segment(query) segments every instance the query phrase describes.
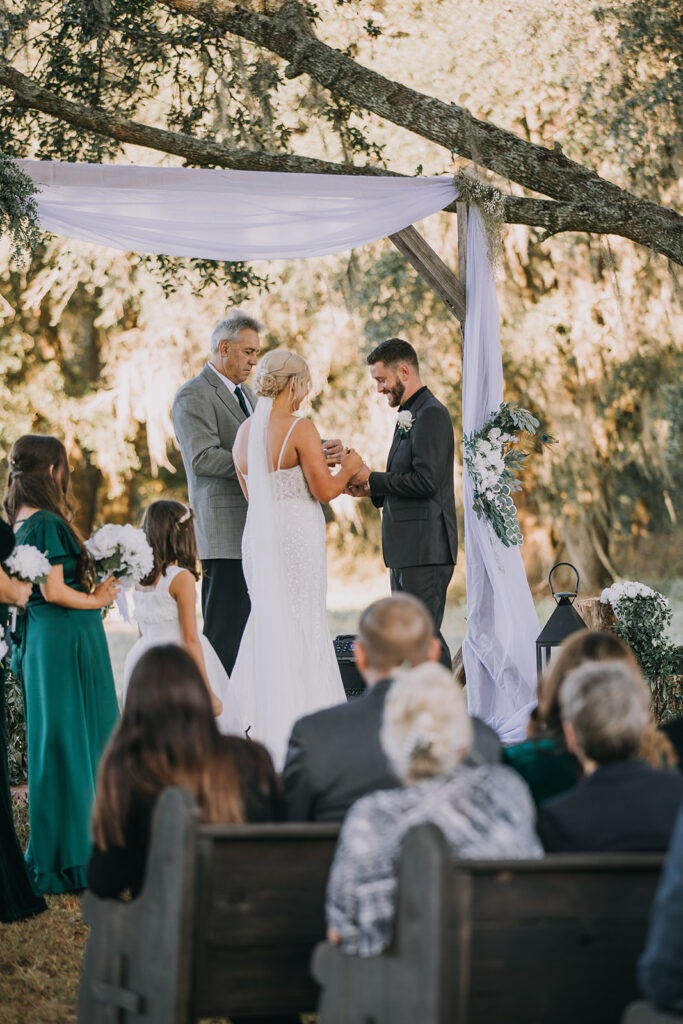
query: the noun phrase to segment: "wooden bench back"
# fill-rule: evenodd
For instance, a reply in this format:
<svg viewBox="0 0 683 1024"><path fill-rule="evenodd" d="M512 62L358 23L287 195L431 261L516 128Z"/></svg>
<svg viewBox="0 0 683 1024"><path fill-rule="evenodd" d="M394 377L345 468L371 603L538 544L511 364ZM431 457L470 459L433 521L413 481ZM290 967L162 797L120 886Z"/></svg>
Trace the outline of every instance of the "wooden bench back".
<svg viewBox="0 0 683 1024"><path fill-rule="evenodd" d="M499 1021L508 1024L618 1024L621 1011L635 994L635 962L644 945L648 917L663 858L658 855L549 856L540 861L454 861L441 833L432 826L422 826L407 835L402 851L394 944L384 955L363 960L324 944L316 949L313 972L323 987L319 1024L415 1024L492 1024Z"/></svg>
<svg viewBox="0 0 683 1024"><path fill-rule="evenodd" d="M339 826L299 825L214 827L200 825L195 804L187 791L171 788L162 794L155 809L143 892L133 901L101 900L87 893L82 909L91 929L79 988L78 1019L81 1024L123 1021L129 1024L186 1024L201 1017L315 1011L318 990L310 974L310 957L315 944L325 936L324 901L326 883Z"/></svg>
<svg viewBox="0 0 683 1024"><path fill-rule="evenodd" d="M452 927L458 927L458 906L470 904L470 926L461 931L458 968L454 975L454 1001L459 1010L459 1021L478 1024L498 1019L509 1023L552 1020L556 1024L617 1023L626 1004L636 997L636 961L644 946L648 919L661 865L661 856L603 856L548 857L541 863L483 865L454 864L450 880ZM447 971L449 958L447 954L442 965Z"/></svg>
<svg viewBox="0 0 683 1024"><path fill-rule="evenodd" d="M219 1016L226 1011L239 1017L257 1009L262 1013L316 1011L318 988L309 972L312 949L325 935L324 901L327 880L338 833L338 826L282 825L221 828L200 828L198 840L199 861L193 997L193 1017Z"/></svg>

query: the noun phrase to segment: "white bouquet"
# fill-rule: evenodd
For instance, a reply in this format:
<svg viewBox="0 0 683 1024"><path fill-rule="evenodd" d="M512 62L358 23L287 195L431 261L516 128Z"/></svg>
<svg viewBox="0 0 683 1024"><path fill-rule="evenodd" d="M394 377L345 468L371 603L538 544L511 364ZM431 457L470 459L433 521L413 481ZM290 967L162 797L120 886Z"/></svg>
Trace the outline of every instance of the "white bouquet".
<svg viewBox="0 0 683 1024"><path fill-rule="evenodd" d="M2 661L6 656L9 650L9 646L5 638L5 634L4 630L0 629L0 661Z"/></svg>
<svg viewBox="0 0 683 1024"><path fill-rule="evenodd" d="M124 587L131 586L149 574L153 567L153 553L143 531L129 524L123 525L107 524L98 530L85 544L86 549L94 562L97 580L102 580L112 575L121 582Z"/></svg>
<svg viewBox="0 0 683 1024"><path fill-rule="evenodd" d="M20 545L16 546L4 563L9 575L22 581L37 584L45 583L52 567L46 555L33 545Z"/></svg>

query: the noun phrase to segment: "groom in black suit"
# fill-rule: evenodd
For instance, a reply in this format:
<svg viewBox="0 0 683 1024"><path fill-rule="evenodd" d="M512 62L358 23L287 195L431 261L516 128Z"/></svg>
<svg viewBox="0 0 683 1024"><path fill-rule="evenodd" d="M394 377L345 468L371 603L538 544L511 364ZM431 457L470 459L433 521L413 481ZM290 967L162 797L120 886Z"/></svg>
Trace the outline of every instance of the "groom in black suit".
<svg viewBox="0 0 683 1024"><path fill-rule="evenodd" d="M449 413L421 381L417 353L408 342L393 338L379 344L366 359L379 394L386 394L390 406L398 409L397 424L385 472L373 472L366 465L354 478L348 492L356 497L369 496L377 508L383 508L382 539L384 560L390 571L391 591L405 591L418 597L431 613L441 645L440 661L450 669L452 657L440 631L444 613L447 588L452 576L457 554L457 527L453 483L454 438Z"/></svg>

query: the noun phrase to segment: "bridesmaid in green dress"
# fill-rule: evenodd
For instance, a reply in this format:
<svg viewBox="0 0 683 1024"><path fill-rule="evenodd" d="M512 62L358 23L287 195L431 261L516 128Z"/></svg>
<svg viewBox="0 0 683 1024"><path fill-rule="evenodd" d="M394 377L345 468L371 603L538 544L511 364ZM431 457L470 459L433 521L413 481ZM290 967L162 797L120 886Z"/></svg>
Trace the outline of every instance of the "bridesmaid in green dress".
<svg viewBox="0 0 683 1024"><path fill-rule="evenodd" d="M67 499L69 473L66 449L56 438L27 434L14 443L9 458L9 478L4 497L4 509L15 531L16 544L33 545L46 554L53 567L45 583L34 587L25 614L17 618L17 644L11 665L22 681L27 725L30 840L26 860L41 893L74 892L86 886L86 868L90 851L90 820L100 756L118 719L118 704L100 609L113 601L119 588L111 576L89 592L88 559L82 542L68 522L72 511Z"/></svg>
<svg viewBox="0 0 683 1024"><path fill-rule="evenodd" d="M28 872L14 827L7 756L7 738L4 696L5 684L5 664L3 659L0 663L0 922L7 923L24 919L46 910L45 902L36 889ZM9 617L7 604L23 607L28 600L32 585L10 578L0 567L0 631L6 630ZM11 528L0 519L0 561L4 561L14 548L14 538Z"/></svg>

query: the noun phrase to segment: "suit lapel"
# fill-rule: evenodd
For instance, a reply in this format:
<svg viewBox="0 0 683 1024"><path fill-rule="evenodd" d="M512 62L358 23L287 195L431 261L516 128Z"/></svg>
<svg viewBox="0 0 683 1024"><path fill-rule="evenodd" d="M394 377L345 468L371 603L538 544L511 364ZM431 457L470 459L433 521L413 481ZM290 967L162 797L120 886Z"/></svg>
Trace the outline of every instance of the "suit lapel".
<svg viewBox="0 0 683 1024"><path fill-rule="evenodd" d="M233 397L226 385L225 386L212 370L205 366L201 373L208 382L214 389L218 398L240 425L246 418L236 398Z"/></svg>
<svg viewBox="0 0 683 1024"><path fill-rule="evenodd" d="M387 461L387 471L390 470L392 460L398 449L399 444L402 439L402 435L397 425ZM425 401L431 396L431 392L427 389L420 397L413 407L409 410L414 419Z"/></svg>
<svg viewBox="0 0 683 1024"><path fill-rule="evenodd" d="M391 447L389 451L387 462L387 471L390 469L392 460L398 448L401 438L401 434L397 426L395 430L394 436Z"/></svg>

